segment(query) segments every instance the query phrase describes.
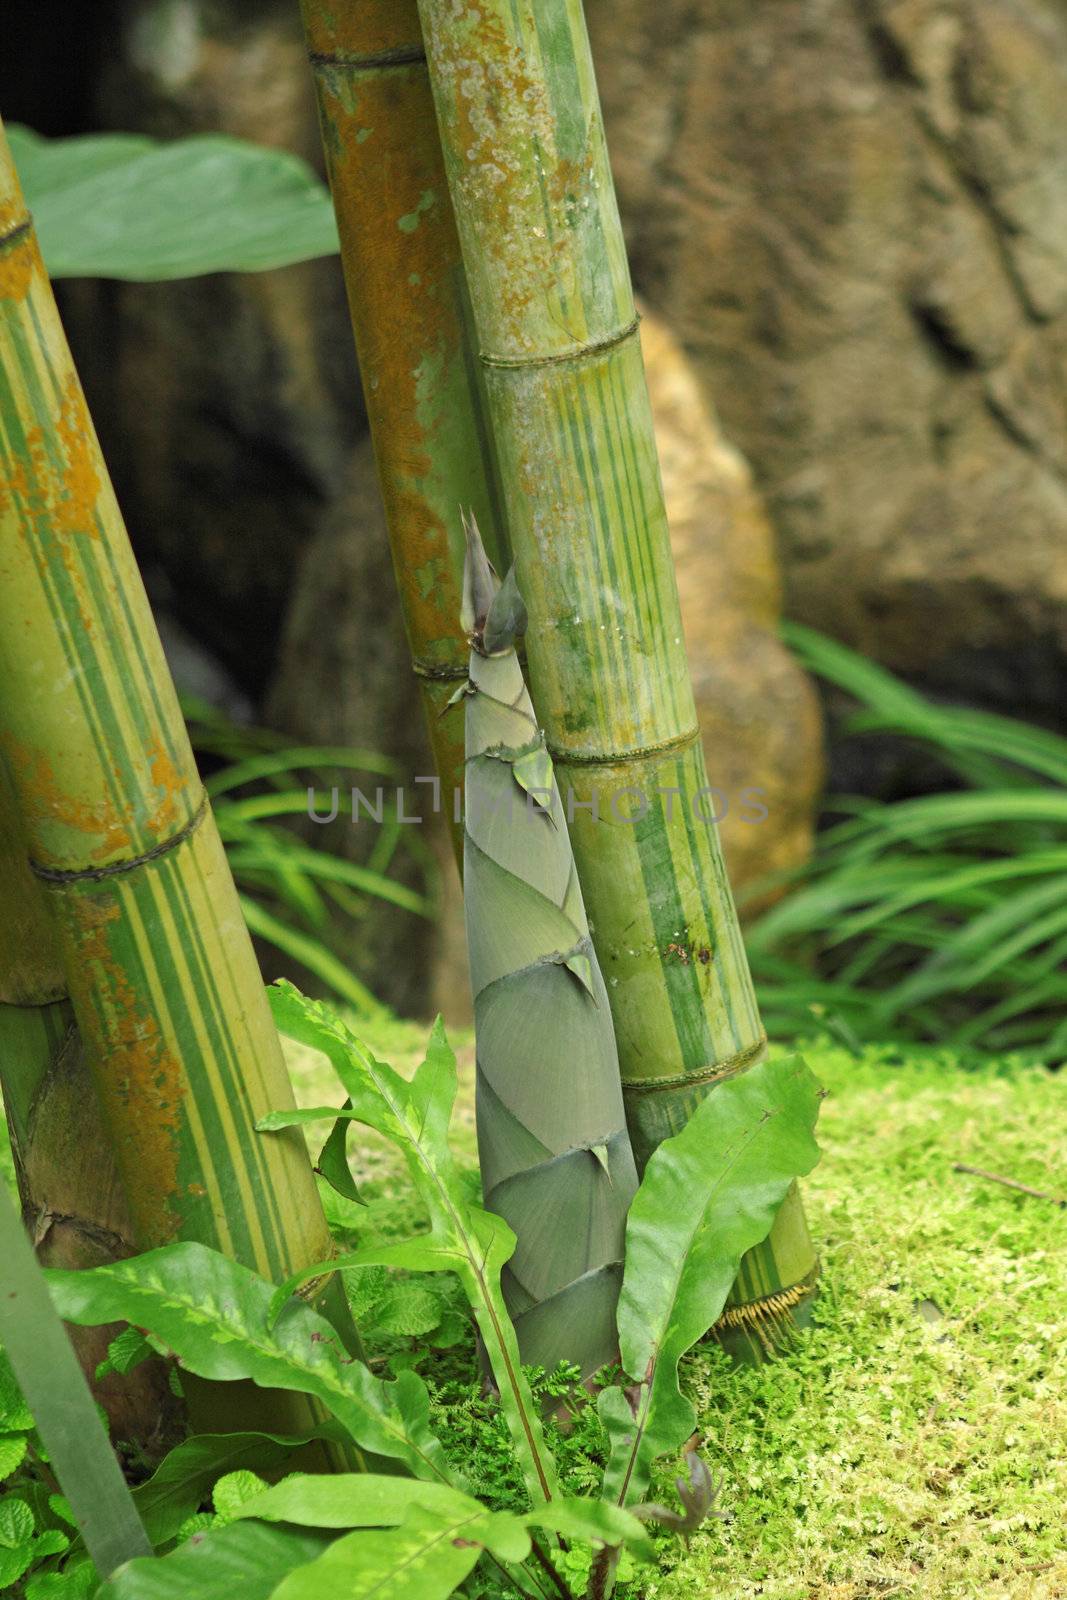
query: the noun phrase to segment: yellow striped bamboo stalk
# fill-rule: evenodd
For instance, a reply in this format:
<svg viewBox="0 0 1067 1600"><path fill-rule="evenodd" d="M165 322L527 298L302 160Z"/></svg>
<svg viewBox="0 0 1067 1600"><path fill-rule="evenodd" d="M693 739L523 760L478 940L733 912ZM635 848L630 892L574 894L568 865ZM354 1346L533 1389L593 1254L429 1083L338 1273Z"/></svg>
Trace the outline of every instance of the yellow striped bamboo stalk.
<svg viewBox="0 0 1067 1600"><path fill-rule="evenodd" d="M500 563L501 517L481 375L471 355L469 300L443 165L415 0L366 0L338 5L335 0L301 0L328 174L339 229L342 262L403 615L457 852L462 840L452 794L463 787L463 719L440 716L457 682L466 678L468 648L459 626L463 549L457 508L469 505L477 515L490 555Z"/></svg>
<svg viewBox="0 0 1067 1600"><path fill-rule="evenodd" d="M0 751L17 795L32 868L49 901L73 1005L126 1195L134 1240L145 1249L179 1238L200 1240L277 1281L329 1253L329 1238L306 1152L299 1136L256 1134L256 1119L294 1102L281 1050L214 820L201 785L153 620L80 387L8 150L0 130ZM284 1403L273 1395L259 1405L276 1429ZM300 1399L289 1420L294 1430L309 1413Z"/></svg>
<svg viewBox="0 0 1067 1600"><path fill-rule="evenodd" d="M129 1256L134 1250L125 1200L70 1003L51 919L41 889L30 870L22 841L14 793L0 768L0 1081L25 1225L42 1266L84 1269ZM95 1373L120 1325L67 1329L95 1397L106 1409L112 1433L152 1462L178 1437L178 1406L159 1362L144 1362L119 1382L112 1378L94 1383Z"/></svg>
<svg viewBox="0 0 1067 1600"><path fill-rule="evenodd" d="M418 0L430 74L487 387L518 580L532 619L527 644L532 695L564 795L591 928L611 999L631 1133L639 1165L717 1082L754 1064L766 1043L715 830L689 675L632 293L580 0ZM815 1257L797 1200L784 1207L770 1240L746 1258L736 1296L756 1306L785 1291L799 1299L815 1273Z"/></svg>

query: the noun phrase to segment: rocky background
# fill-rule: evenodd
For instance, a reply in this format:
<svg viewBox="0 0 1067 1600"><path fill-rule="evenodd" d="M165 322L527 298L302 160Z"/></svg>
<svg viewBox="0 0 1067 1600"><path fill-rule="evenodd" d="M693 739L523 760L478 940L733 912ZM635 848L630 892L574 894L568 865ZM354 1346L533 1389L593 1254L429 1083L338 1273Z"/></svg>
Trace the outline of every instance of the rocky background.
<svg viewBox="0 0 1067 1600"><path fill-rule="evenodd" d="M643 334L711 780L729 794L761 786L770 816L759 827L728 814L722 830L737 885L806 855L825 773L816 694L774 636L782 607L940 696L1062 726L1067 714L1067 5L1051 0L586 0L635 282L647 308ZM63 287L63 312L176 672L186 685L301 740L367 744L425 771L424 742L398 620L386 601L392 583L337 261L272 273L146 286L86 282ZM295 150L322 168L295 0L11 0L0 72L3 113L53 135L110 127L173 135L215 129ZM380 992L406 1010L455 1005L463 982L434 955L435 935L392 917L363 929ZM897 794L916 778L904 765L829 748L832 786Z"/></svg>

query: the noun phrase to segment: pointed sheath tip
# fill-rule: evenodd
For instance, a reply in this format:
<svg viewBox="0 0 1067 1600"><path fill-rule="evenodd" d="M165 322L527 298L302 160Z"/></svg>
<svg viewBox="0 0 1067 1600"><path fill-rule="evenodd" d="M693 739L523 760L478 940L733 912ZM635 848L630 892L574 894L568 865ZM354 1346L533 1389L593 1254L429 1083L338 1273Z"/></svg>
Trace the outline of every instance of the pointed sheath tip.
<svg viewBox="0 0 1067 1600"><path fill-rule="evenodd" d="M500 586L493 568L487 557L473 511L469 513L460 509L466 544L460 620L464 633L475 648L481 648L487 617L494 598Z"/></svg>

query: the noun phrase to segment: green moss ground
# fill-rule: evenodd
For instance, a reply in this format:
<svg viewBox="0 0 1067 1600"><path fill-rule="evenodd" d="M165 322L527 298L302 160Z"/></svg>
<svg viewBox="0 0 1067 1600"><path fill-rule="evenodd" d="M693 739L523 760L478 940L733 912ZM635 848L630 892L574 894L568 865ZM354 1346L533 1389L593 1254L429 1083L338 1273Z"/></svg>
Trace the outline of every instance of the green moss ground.
<svg viewBox="0 0 1067 1600"><path fill-rule="evenodd" d="M999 1063L968 1070L944 1054L903 1061L894 1051L871 1049L860 1060L824 1043L805 1052L829 1091L821 1119L822 1164L805 1184L808 1214L822 1254L824 1276L813 1324L785 1359L759 1370L737 1369L715 1348L704 1346L686 1360L686 1380L699 1409L706 1456L726 1477L720 1503L729 1516L684 1547L669 1544L669 1565L648 1586L654 1600L1066 1600L1067 1406L1062 1360L1067 1301L1067 1210L952 1170L959 1160L1059 1193L1066 1189L1064 1084L1035 1068ZM356 1163L378 1210L411 1211L404 1181L385 1145L367 1143ZM360 1030L375 1053L406 1071L417 1062L427 1030L402 1022ZM290 1064L302 1103L340 1099L324 1058L294 1049ZM474 1163L470 1034L458 1034L462 1089L454 1140L459 1154Z"/></svg>
<svg viewBox="0 0 1067 1600"><path fill-rule="evenodd" d="M707 1458L727 1479L720 1501L729 1518L674 1552L673 1566L649 1585L654 1600L1026 1600L1067 1598L1067 1403L1062 1362L1067 1302L1067 1210L952 1170L958 1160L1061 1194L1066 1188L1064 1085L1036 1068L997 1063L966 1069L943 1053L903 1062L897 1051L871 1049L860 1059L821 1043L805 1052L829 1092L821 1116L822 1164L804 1185L808 1212L825 1273L812 1325L785 1359L757 1371L734 1367L716 1348L703 1347L686 1360L686 1380L698 1405ZM364 1034L374 1052L404 1070L416 1062L426 1031L391 1022ZM473 1159L470 1036L455 1036L463 1074L456 1147ZM379 1196L403 1192L384 1147L368 1147L359 1157ZM300 1098L314 1101L328 1087L313 1056L292 1061Z"/></svg>

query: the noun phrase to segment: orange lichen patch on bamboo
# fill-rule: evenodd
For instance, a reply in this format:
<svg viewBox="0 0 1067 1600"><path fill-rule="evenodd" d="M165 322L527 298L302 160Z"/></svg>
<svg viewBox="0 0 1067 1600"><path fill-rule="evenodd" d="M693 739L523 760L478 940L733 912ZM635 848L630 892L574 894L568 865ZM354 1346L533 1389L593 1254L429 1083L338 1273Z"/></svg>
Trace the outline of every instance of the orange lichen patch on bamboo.
<svg viewBox="0 0 1067 1600"><path fill-rule="evenodd" d="M129 941L130 931L120 898L123 889L109 887L56 894L62 940L67 948L72 994L83 1024L90 1061L107 1064L96 1080L106 1118L113 1132L138 1246L149 1249L175 1238L181 1221L177 1205L183 1104L188 1090L180 1057L170 1046L148 998L139 993L128 977L121 946Z"/></svg>
<svg viewBox="0 0 1067 1600"><path fill-rule="evenodd" d="M102 464L95 433L77 374L72 369L66 377L55 427L65 461L58 495L52 508L53 524L56 534L79 534L97 538L96 513L102 482Z"/></svg>
<svg viewBox="0 0 1067 1600"><path fill-rule="evenodd" d="M199 780L177 766L158 739L146 748L145 754L152 783L162 796L153 821L161 829L172 829L184 824L199 802L195 794L200 790Z"/></svg>
<svg viewBox="0 0 1067 1600"><path fill-rule="evenodd" d="M0 124L0 237L19 227L28 219L28 212L18 179L12 155Z"/></svg>
<svg viewBox="0 0 1067 1600"><path fill-rule="evenodd" d="M304 19L310 51L315 54L335 54L364 59L376 55L419 47L421 39L416 0L363 0L357 5L340 4L333 8L308 3L304 0Z"/></svg>
<svg viewBox="0 0 1067 1600"><path fill-rule="evenodd" d="M87 864L116 859L131 850L132 839L129 827L123 819L115 816L103 794L98 803L68 791L57 777L50 757L45 751L28 745L9 734L4 741L5 753L18 786L32 854L42 865L75 870ZM60 859L50 847L50 825L57 825L84 841L84 854L72 860L66 851Z"/></svg>
<svg viewBox="0 0 1067 1600"><path fill-rule="evenodd" d="M96 618L87 594L80 559L68 536L79 534L97 539L96 506L102 481L98 450L76 374L70 372L54 422L53 437L59 441L65 465L58 469L49 457L45 427L36 423L24 428L22 448L18 455L5 455L5 470L0 478L0 512L15 511L23 538L36 543L46 562L56 560L68 572L73 584L81 623L87 634L94 631Z"/></svg>
<svg viewBox="0 0 1067 1600"><path fill-rule="evenodd" d="M506 269L494 277L492 309L493 337L504 345L490 354L512 354L532 348L525 314L532 303L544 303L547 286L556 286L561 264L559 244L552 241L547 221L534 216L530 198L536 190L536 176L531 164L531 151L535 146L555 157L556 129L543 81L529 72L523 50L512 40L502 19L470 6L466 28L451 17L433 33L434 61L438 81L447 87L447 115L454 120L447 141L457 153L453 178L464 190L479 219L479 249ZM565 343L582 337L582 330L559 329ZM513 241L518 233L525 243L521 259L514 250Z"/></svg>
<svg viewBox="0 0 1067 1600"><path fill-rule="evenodd" d="M347 263L359 277L349 301L358 342L368 414L372 429L409 635L422 655L428 644L447 639L462 649L458 631L458 583L442 582L427 590L417 576L432 561L446 577L449 570L448 534L442 510L430 500L434 437L446 419L438 395L436 413L421 400L420 382L429 362L439 374L461 359L462 329L450 272L459 266L460 252L450 208L432 104L421 64L362 76L359 116L354 118L325 75L318 76L324 123L341 129L340 150L329 157L329 171ZM354 137L359 126L404 127L405 140L388 143ZM373 251L373 270L361 271L361 260Z"/></svg>
<svg viewBox="0 0 1067 1600"><path fill-rule="evenodd" d="M7 244L0 244L0 300L21 302L26 299L37 277L44 274L44 269L35 235L30 229ZM7 231L0 219L0 235Z"/></svg>

